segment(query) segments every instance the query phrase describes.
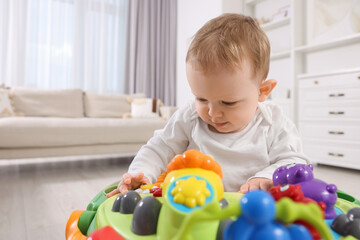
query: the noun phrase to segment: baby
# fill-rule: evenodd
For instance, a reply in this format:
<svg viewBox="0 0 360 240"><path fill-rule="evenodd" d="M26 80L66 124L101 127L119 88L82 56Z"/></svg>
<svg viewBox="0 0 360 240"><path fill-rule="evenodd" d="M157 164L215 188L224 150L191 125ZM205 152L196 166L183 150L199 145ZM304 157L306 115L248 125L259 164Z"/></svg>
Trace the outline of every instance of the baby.
<svg viewBox="0 0 360 240"><path fill-rule="evenodd" d="M125 193L129 190L138 188L141 184L155 182L158 176L165 171L169 162L176 154L180 154L189 149L196 149L212 156L221 166L224 174L223 181L225 191L239 191L243 193L256 189L268 190L272 185L272 173L280 166L292 163L309 163L308 159L302 152L301 140L295 126L282 112L276 105L265 101L276 85L276 80L272 79L266 80L269 70L270 48L268 38L253 18L237 14L224 14L208 22L196 33L187 53L186 62L186 70L188 82L195 97L195 101L177 111L168 122L164 129L156 131L153 137L139 151L117 188L106 196L109 197L120 192Z"/></svg>

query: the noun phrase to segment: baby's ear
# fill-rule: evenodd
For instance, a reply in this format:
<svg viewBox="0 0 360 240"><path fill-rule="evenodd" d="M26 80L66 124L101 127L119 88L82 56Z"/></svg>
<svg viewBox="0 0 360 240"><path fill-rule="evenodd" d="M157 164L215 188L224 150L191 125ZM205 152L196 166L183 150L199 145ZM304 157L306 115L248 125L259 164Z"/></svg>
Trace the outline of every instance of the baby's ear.
<svg viewBox="0 0 360 240"><path fill-rule="evenodd" d="M275 87L277 85L277 81L274 79L270 79L261 83L259 89L259 96L258 101L260 102L264 102Z"/></svg>

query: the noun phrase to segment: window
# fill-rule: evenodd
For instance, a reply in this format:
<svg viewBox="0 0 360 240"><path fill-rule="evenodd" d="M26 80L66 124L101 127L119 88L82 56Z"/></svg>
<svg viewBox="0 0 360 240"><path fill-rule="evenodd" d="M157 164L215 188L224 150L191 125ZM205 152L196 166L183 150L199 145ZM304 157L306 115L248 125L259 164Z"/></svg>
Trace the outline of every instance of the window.
<svg viewBox="0 0 360 240"><path fill-rule="evenodd" d="M0 35L0 51L0 57L7 66L0 68L7 86L19 85L48 89L59 88L79 88L96 92L123 92L125 56L125 44L127 28L127 0L25 0L26 4L18 4L8 0L6 6L0 13L7 11L6 20L1 24L6 25L6 33ZM24 12L26 16L19 16ZM23 8L20 12L18 8Z"/></svg>

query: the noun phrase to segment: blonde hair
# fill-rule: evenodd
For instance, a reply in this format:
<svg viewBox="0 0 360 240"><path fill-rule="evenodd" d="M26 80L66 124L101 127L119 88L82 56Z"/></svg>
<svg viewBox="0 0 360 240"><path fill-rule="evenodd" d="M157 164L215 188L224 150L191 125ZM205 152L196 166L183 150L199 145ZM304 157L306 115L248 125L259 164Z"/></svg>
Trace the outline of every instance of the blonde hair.
<svg viewBox="0 0 360 240"><path fill-rule="evenodd" d="M203 73L210 73L220 68L224 67L229 70L235 70L235 68L240 68L244 60L248 60L252 67L253 76L261 78L261 81L265 80L268 74L270 57L270 46L268 38L257 22L253 18L237 14L224 14L209 21L200 29L196 33L187 52L186 61L199 68Z"/></svg>

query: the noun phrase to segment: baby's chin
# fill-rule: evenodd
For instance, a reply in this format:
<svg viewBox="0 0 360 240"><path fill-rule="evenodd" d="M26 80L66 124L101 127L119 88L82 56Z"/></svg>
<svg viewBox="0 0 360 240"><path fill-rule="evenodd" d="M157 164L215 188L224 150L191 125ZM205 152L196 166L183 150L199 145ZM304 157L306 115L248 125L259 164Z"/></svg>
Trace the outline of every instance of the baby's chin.
<svg viewBox="0 0 360 240"><path fill-rule="evenodd" d="M218 129L213 126L210 124L208 124L208 127L210 131L223 134L227 134L239 132L243 130L246 126L242 127L238 129L228 128Z"/></svg>

